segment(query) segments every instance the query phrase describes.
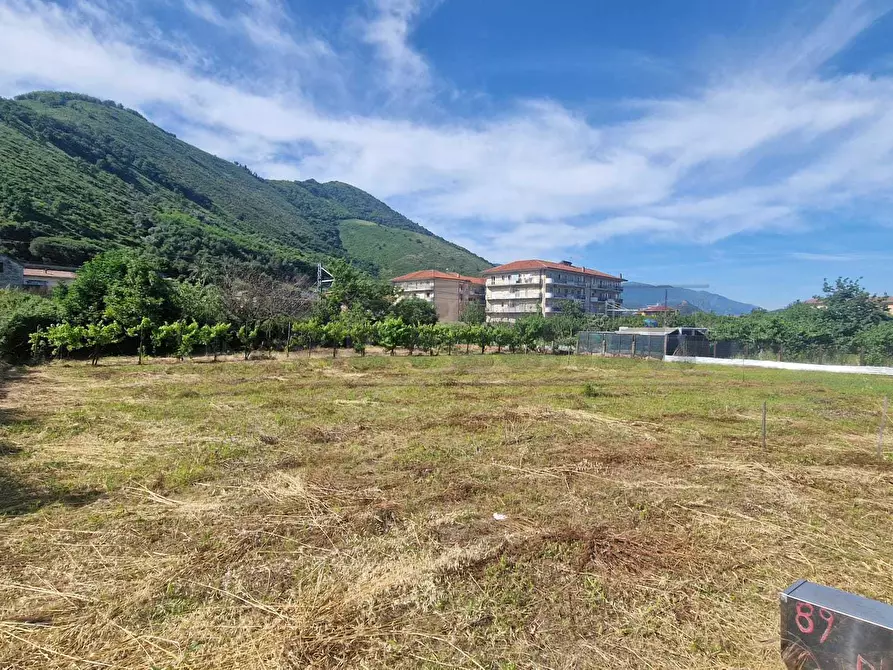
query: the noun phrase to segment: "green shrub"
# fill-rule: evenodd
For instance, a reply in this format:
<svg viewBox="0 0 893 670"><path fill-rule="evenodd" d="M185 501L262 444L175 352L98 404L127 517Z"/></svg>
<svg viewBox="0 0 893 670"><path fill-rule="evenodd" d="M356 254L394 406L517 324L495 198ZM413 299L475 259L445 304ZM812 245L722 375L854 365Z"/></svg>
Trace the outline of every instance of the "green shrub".
<svg viewBox="0 0 893 670"><path fill-rule="evenodd" d="M583 394L585 397L594 398L603 395L602 391L594 384L590 383L586 383L583 388Z"/></svg>
<svg viewBox="0 0 893 670"><path fill-rule="evenodd" d="M0 357L13 362L27 360L31 353L30 334L41 329L45 329L62 319L60 309L52 300L39 296L15 290L0 290Z"/></svg>
<svg viewBox="0 0 893 670"><path fill-rule="evenodd" d="M91 242L58 236L37 237L30 242L29 249L30 255L43 263L67 266L79 266L88 261L102 251L99 246Z"/></svg>

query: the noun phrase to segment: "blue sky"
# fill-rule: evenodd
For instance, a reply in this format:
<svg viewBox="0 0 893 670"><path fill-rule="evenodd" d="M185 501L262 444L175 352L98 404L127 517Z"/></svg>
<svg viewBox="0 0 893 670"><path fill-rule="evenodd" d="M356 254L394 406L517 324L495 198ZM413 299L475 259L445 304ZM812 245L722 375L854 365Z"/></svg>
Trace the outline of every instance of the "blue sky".
<svg viewBox="0 0 893 670"><path fill-rule="evenodd" d="M436 232L498 262L524 258L567 259L642 281L702 284L729 297L773 308L820 291L823 277L860 276L871 291L893 293L893 4L893 0L737 0L615 1L521 0L0 0L0 97L40 88L72 90L120 101L191 143L271 177L346 181L367 190Z"/></svg>

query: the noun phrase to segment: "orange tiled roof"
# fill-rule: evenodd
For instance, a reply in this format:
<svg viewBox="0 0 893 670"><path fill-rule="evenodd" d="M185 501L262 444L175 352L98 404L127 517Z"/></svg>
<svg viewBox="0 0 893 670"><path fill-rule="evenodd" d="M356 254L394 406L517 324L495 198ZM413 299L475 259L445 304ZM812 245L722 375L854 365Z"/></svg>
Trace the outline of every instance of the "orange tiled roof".
<svg viewBox="0 0 893 670"><path fill-rule="evenodd" d="M447 272L436 270L421 270L390 279L391 283L424 280L441 279L459 281L466 281L477 284L484 284L485 280L481 278L472 277L460 275L459 273Z"/></svg>
<svg viewBox="0 0 893 670"><path fill-rule="evenodd" d="M75 279L76 275L75 271L59 270L42 268L24 267L23 272L24 277L51 279Z"/></svg>
<svg viewBox="0 0 893 670"><path fill-rule="evenodd" d="M516 272L530 270L536 270L547 269L572 272L576 273L621 281L626 281L621 278L592 269L548 261L538 260L521 260L491 268L481 274L498 274Z"/></svg>

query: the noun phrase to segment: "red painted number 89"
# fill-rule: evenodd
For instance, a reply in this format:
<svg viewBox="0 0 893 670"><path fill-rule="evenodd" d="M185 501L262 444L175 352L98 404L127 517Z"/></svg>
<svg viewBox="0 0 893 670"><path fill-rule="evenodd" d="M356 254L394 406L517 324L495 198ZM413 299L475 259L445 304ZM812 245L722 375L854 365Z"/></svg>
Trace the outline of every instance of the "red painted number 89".
<svg viewBox="0 0 893 670"><path fill-rule="evenodd" d="M796 606L796 611L795 622L801 633L806 634L813 633L815 629L814 612L814 607L811 603L798 602ZM818 643L824 643L830 634L834 621L834 617L833 613L823 608L819 608L819 616L827 625Z"/></svg>

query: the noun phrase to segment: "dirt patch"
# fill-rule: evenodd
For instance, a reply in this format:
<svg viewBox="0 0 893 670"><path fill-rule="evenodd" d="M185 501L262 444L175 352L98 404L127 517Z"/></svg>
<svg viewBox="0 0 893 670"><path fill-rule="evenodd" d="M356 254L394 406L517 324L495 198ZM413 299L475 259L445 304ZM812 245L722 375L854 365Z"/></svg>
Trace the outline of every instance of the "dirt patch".
<svg viewBox="0 0 893 670"><path fill-rule="evenodd" d="M369 430L369 426L362 424L349 424L345 425L328 426L320 425L311 426L303 429L302 434L307 441L314 444L341 443L351 440L357 439L357 437Z"/></svg>

